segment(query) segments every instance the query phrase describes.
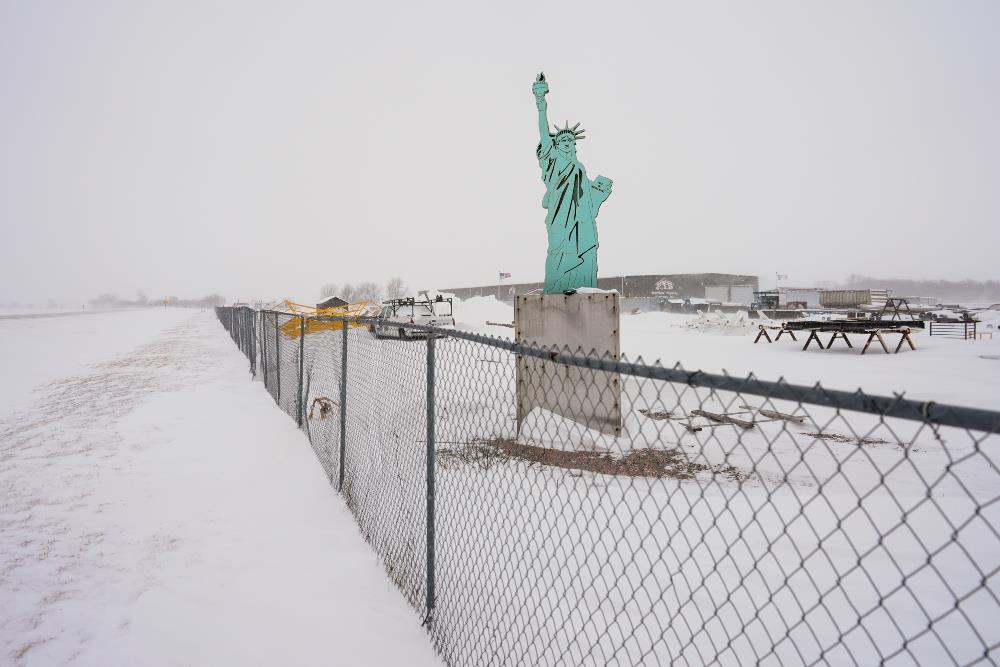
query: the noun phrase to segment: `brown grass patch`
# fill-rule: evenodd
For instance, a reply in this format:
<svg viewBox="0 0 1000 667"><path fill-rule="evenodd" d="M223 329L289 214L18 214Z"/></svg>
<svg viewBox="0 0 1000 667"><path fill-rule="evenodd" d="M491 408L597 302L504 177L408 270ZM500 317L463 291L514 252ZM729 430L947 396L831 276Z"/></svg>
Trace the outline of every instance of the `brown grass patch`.
<svg viewBox="0 0 1000 667"><path fill-rule="evenodd" d="M883 439L870 437L862 437L850 436L834 433L817 433L803 433L807 436L823 440L827 440L839 443L853 444L858 445L866 445L889 444L889 441Z"/></svg>
<svg viewBox="0 0 1000 667"><path fill-rule="evenodd" d="M577 451L565 451L524 444L505 439L491 439L472 442L457 449L439 449L437 453L442 466L446 468L455 463L472 464L484 469L489 469L495 465L515 460L540 465L574 471L629 477L692 479L699 473L719 474L735 481L745 480L746 474L730 465L711 465L690 460L683 451L676 449L655 449L649 448L635 449L621 456L615 456L605 452Z"/></svg>

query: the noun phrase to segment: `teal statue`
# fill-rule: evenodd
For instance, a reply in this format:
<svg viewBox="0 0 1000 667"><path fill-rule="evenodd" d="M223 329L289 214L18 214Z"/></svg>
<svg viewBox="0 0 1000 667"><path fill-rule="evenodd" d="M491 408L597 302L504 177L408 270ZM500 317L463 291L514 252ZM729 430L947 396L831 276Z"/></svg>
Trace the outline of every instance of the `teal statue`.
<svg viewBox="0 0 1000 667"><path fill-rule="evenodd" d="M542 204L547 211L548 250L545 269L545 293L562 293L579 287L597 287L597 250L599 246L596 227L596 219L601 206L611 194L612 181L602 176L593 181L589 180L585 168L576 157L576 142L585 138L579 123L561 128L554 126L554 132L549 130L545 95L550 91L543 72L534 81L533 87L538 113L540 141L536 152L546 189Z"/></svg>

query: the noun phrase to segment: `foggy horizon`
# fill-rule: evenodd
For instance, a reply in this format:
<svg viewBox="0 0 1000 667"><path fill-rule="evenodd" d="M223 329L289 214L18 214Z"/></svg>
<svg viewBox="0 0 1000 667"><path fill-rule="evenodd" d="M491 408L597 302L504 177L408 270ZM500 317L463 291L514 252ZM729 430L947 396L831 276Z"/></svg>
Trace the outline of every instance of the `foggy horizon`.
<svg viewBox="0 0 1000 667"><path fill-rule="evenodd" d="M494 284L498 271L510 272L515 283L543 279L545 238L532 80L543 69L550 84L550 120L581 124L588 132L577 153L591 175L612 178L615 192L600 213L599 276L714 272L757 275L765 287L781 272L794 285L843 282L852 274L913 280L996 280L1000 168L1000 46L996 39L1000 7L989 2L805 5L773 2L721 7L653 3L607 11L599 4L576 5L569 36L547 31L562 13L522 2L495 9L455 3L393 8L218 3L140 7L125 2L81 5L9 3L0 8L0 79L4 92L0 162L0 302L80 304L102 293L197 298L216 292L230 299L313 299L325 283L379 282L398 276L418 289Z"/></svg>
<svg viewBox="0 0 1000 667"><path fill-rule="evenodd" d="M976 298L976 295L1000 293L1000 280L978 281L971 279L953 281L928 279L895 278L851 275L842 280L820 280L807 284L793 284L785 279L779 283L772 276L758 276L760 289L788 288L795 289L889 289L890 293L899 296L939 297L944 301L965 301L972 303L992 301L999 297ZM228 303L276 302L286 298L308 304L329 297L323 290L328 286L349 287L354 291L359 287L373 283L382 291L383 299L387 296L385 284L390 280L335 283L327 283L298 291L294 294L260 296L241 294L230 295L210 290L194 293L175 293L151 294L142 289L134 292L108 290L73 300L50 297L42 301L20 301L16 299L0 300L0 308L75 308L80 306L91 305L104 299L113 299L123 304L127 302L143 302L151 306L164 299L179 300L183 305L213 297L221 297ZM415 295L419 292L429 290L444 290L462 287L489 287L493 285L505 286L524 283L541 282L540 280L519 280L513 277L500 282L496 280L479 284L430 286L410 284L403 279L407 293ZM894 283L930 283L929 289L922 290L899 290ZM598 278L620 277L602 275ZM722 272L704 271L708 274ZM662 275L672 275L662 271Z"/></svg>

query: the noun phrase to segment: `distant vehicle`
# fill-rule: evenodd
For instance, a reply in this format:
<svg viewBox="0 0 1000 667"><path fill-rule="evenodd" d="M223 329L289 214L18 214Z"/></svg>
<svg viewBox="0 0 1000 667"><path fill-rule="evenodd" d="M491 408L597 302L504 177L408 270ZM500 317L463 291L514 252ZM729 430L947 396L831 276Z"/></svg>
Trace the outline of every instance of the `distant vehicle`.
<svg viewBox="0 0 1000 667"><path fill-rule="evenodd" d="M382 308L375 322L370 327L371 332L378 338L387 337L397 337L401 339L426 337L428 332L399 326L399 324L412 324L451 329L455 327L452 298L446 299L439 295L434 300L426 299L420 300L412 298L394 299L382 302Z"/></svg>
<svg viewBox="0 0 1000 667"><path fill-rule="evenodd" d="M780 293L776 290L771 290L767 291L754 291L754 300L750 308L756 310L760 309L765 310L777 310L780 306Z"/></svg>

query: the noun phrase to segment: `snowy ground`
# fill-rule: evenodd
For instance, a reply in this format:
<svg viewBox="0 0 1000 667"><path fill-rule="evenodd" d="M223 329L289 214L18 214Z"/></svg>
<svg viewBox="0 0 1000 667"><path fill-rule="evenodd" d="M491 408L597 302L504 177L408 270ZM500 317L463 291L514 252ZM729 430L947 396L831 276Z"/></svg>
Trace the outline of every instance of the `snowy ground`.
<svg viewBox="0 0 1000 667"><path fill-rule="evenodd" d="M79 314L93 312L104 312L102 311L87 310L83 308L37 308L23 307L19 308L7 307L0 307L0 318L40 315L62 315Z"/></svg>
<svg viewBox="0 0 1000 667"><path fill-rule="evenodd" d="M518 436L510 418L514 411L512 355L453 340L437 345L437 426L440 466L437 487L438 599L434 638L457 665L483 660L482 647L517 664L704 664L716 656L719 664L959 664L996 660L998 598L996 437L981 440L960 429L926 429L920 423L805 406L806 424L762 423L747 433L731 426L689 434L675 422L647 419L638 410L685 412L700 408L722 412L765 400L623 378L621 399L626 433L620 438L605 437L544 412L532 413ZM621 348L634 358L760 377L886 394L902 391L915 398L988 407L997 406L996 343L917 337L917 351L859 356L859 349L801 351L803 341L753 345L753 334L721 335L690 331L685 315L623 315ZM360 334L352 344L379 348L365 368L353 365L351 386L377 384L380 394L366 437L408 479L409 507L418 505L422 470L405 447L385 448L384 443L421 443L421 395L377 380L398 375L400 367L420 377L424 371L409 342L365 342ZM632 478L525 463L481 444L498 438L558 449L607 451L615 458L641 447L678 452L703 470L687 478ZM511 322L511 309L488 298L455 305L460 328L510 338L512 330L485 322ZM420 560L395 560L404 549L385 548L387 563L420 571ZM777 401L763 406L802 414L793 402ZM383 537L404 544L421 539L415 527L412 535ZM336 386L313 377L316 386Z"/></svg>
<svg viewBox="0 0 1000 667"><path fill-rule="evenodd" d="M437 596L434 639L454 664L640 664L752 664L969 664L979 657L997 660L1000 579L996 576L999 516L996 436L983 440L960 429L930 429L914 422L806 406L806 423L762 422L746 433L732 425L691 434L672 420L649 419L642 412L736 409L743 403L795 413L798 404L673 386L669 383L622 378L623 437L605 437L548 413L531 414L518 435L515 428L514 360L507 352L450 338L436 346L437 530ZM347 469L363 468L352 490L373 544L409 595L419 599L423 574L421 522L391 519L423 507L424 348L421 342L374 339L363 330L351 330L349 350ZM752 337L704 334L687 330L685 317L623 316L623 349L695 368L761 376L887 394L903 389L918 397L975 405L997 395L992 343L919 338L917 352L859 356L858 350L802 352L800 342L753 346ZM606 451L615 457L651 448L695 465L691 474L639 477L605 474L508 457L495 443L517 441L545 450ZM314 338L309 397L337 395L339 333ZM510 309L491 300L457 305L456 316L462 328L508 337L513 332L484 322L510 322ZM333 444L315 427L314 446L328 452Z"/></svg>
<svg viewBox="0 0 1000 667"><path fill-rule="evenodd" d="M826 388L852 391L861 388L868 393L886 395L904 393L908 398L1000 410L1000 334L993 339L970 341L928 336L924 331L914 335L917 351L906 348L898 354L888 354L873 347L863 357L859 353L867 336L851 335L854 348L849 350L840 340L830 349L819 350L814 343L807 352L802 350L807 335L799 332L797 344L785 336L778 342L753 344L756 328L738 336L693 331L684 326L695 316L669 313L621 314L621 351L632 361L641 356L648 364L657 361L670 366L680 362L685 369L745 376L753 371L760 379L773 380L783 377L789 382L811 386L819 381ZM461 328L479 333L512 338L514 330L504 327L486 326L485 322L513 322L513 308L488 297L470 299L455 305L456 318ZM899 338L889 337L893 350ZM827 333L822 339L825 345L830 337Z"/></svg>
<svg viewBox="0 0 1000 667"><path fill-rule="evenodd" d="M36 397L32 390L70 375L84 374L92 363L103 361L146 342L155 334L191 315L192 311L184 309L151 309L139 311L114 311L110 312L76 311L52 313L6 313L0 316L0 358L3 364L3 379L0 383L0 418L29 407Z"/></svg>
<svg viewBox="0 0 1000 667"><path fill-rule="evenodd" d="M0 358L12 372L4 379L0 432L0 654L15 664L297 664L324 661L348 664L438 664L415 616L329 485L303 435L247 374L247 363L210 312L148 311L82 317L0 320ZM637 652L651 662L715 654L731 628L757 609L766 614L736 639L743 658L765 651L788 624L783 615L827 589L823 605L798 616L801 630L827 627L823 614L832 613L839 627L773 649L794 664L800 644L813 656L843 633L855 659L875 660L928 621L907 590L936 616L949 646L975 651L941 581L963 592L980 585L968 560L944 549L953 536L944 520L969 517L973 500L988 509L962 529L964 556L990 568L996 552L996 472L964 433L946 432L943 444L924 431L909 451L891 444L912 434L886 435L887 445L823 445L798 428L768 425L745 437L721 428L709 436L685 434L668 422L642 421L636 407L673 407L676 398L660 386L633 382L624 387L628 431L640 443L677 442L705 461L760 473L744 485L707 472L689 480L633 481L522 464L444 466L439 475L439 603L435 639L461 656L471 637L488 636L490 650L541 660L570 655L577 663L603 664ZM622 315L623 352L683 367L851 389L966 405L997 407L1000 342L917 338L918 351L891 355L842 349L801 351L802 341L752 345L752 335L715 335L688 330L685 315ZM420 343L370 340L358 331L352 354L372 353L366 364L353 364L354 386L377 386L384 395L349 405L350 450L373 444L395 473L412 475L412 499L371 492L417 512L422 505L422 466L396 466L385 442L411 442L420 456L422 394L395 383L364 383L364 376L423 375ZM512 364L507 355L448 340L439 346L439 441L458 442L489 436L511 436ZM512 309L489 299L455 304L460 327L510 338L512 329L485 324L512 321ZM997 609L982 591L962 606L991 646L997 635L983 624ZM879 615L846 630L878 596L885 596L901 635ZM927 503L925 472L939 473L959 456L963 464L935 485L934 502ZM889 470L894 498L875 492L865 498L862 516L853 511L860 492L876 488ZM910 648L927 661L944 657L927 633ZM811 554L827 554L829 565L810 563L809 580L787 576ZM382 535L378 538L421 544L423 526L414 520L411 535ZM644 565L605 579L606 567L618 562ZM850 572L875 573L877 583L836 579ZM332 395L337 383L316 379L312 390ZM785 523L808 507L809 525ZM391 440L386 429L403 425L408 437ZM900 571L908 573L907 586L893 599ZM918 545L900 526L919 525ZM809 463L798 467L783 482L788 460ZM928 569L925 548L941 547ZM870 550L858 571L857 545ZM531 638L508 630L535 627ZM830 661L853 664L842 652ZM855 414L850 425L869 425Z"/></svg>
<svg viewBox="0 0 1000 667"><path fill-rule="evenodd" d="M248 382L247 364L210 311L153 310L77 317L0 320L0 360L4 369L0 418L0 665L337 664L439 664L414 612L394 587L339 498L333 493L305 438L271 400L260 383Z"/></svg>

